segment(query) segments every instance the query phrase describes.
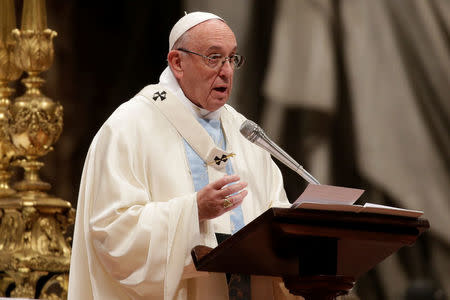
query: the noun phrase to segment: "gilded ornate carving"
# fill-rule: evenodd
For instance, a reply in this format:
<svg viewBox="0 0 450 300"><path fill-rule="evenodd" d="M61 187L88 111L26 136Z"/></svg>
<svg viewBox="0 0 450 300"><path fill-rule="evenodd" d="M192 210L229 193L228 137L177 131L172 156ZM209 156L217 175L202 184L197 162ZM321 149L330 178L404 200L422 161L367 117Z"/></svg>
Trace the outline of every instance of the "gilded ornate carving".
<svg viewBox="0 0 450 300"><path fill-rule="evenodd" d="M1 272L0 270L0 297L5 297L8 289L14 284L14 280L7 274L5 272Z"/></svg>
<svg viewBox="0 0 450 300"><path fill-rule="evenodd" d="M53 43L53 38L57 36L56 32L50 29L46 29L42 31L30 30L24 30L20 31L17 29L13 29L13 35L18 43L15 54L16 64L22 69L27 71L32 76L46 70L52 65L54 56Z"/></svg>
<svg viewBox="0 0 450 300"><path fill-rule="evenodd" d="M65 299L67 298L68 290L68 274L66 273L64 274L58 275L54 275L54 276L50 278L44 286L39 297L40 299L53 300Z"/></svg>
<svg viewBox="0 0 450 300"><path fill-rule="evenodd" d="M16 296L34 298L36 283L39 278L49 273L66 273L69 269L71 249L70 246L70 239L65 236L67 232L68 227L73 224L74 209L60 208L60 213L46 213L38 207L25 207L21 206L21 202L17 200L15 203L16 207L5 208L1 210L0 227L0 270L4 270L14 281L16 285L14 292ZM5 207L4 202L0 202L0 207ZM63 275L59 280L66 279ZM14 202L11 198L9 202ZM8 203L11 207L13 203Z"/></svg>
<svg viewBox="0 0 450 300"><path fill-rule="evenodd" d="M16 43L12 42L4 42L0 41L0 77L4 84L0 89L1 95L6 92L9 94L3 96L10 96L13 91L12 89L8 88L7 83L18 79L22 73L22 71L15 63L15 59L14 52L16 47Z"/></svg>
<svg viewBox="0 0 450 300"><path fill-rule="evenodd" d="M0 213L0 296L4 296L49 299L67 299L68 275L71 251L70 243L71 239L67 234L74 221L75 213L69 202L52 196L45 192L52 187L40 179L38 171L44 164L37 159L47 154L60 136L63 126L63 109L61 105L43 94L40 89L45 81L38 75L52 65L54 53L53 42L56 32L46 28L45 11L45 1L37 0L30 1L24 0L22 25L23 30L13 29L11 39L8 35L8 43L0 43ZM20 76L23 69L29 75L21 81L27 90L11 104L8 98L13 91L7 85L8 81L15 80ZM23 180L15 184L16 192L7 186L9 177L7 170L13 157L11 165L20 166L25 170ZM1 4L8 3L12 9L14 2L5 0ZM34 19L33 13L39 14L40 18Z"/></svg>
<svg viewBox="0 0 450 300"><path fill-rule="evenodd" d="M18 153L22 155L30 157L43 156L53 149L51 145L56 142L62 132L63 122L63 111L62 106L46 97L33 98L29 96L24 96L17 99L11 108L12 116L12 123L10 127L10 131L14 145L19 149Z"/></svg>
<svg viewBox="0 0 450 300"><path fill-rule="evenodd" d="M17 160L15 164L25 169L24 179L14 187L20 191L40 191L49 189L50 185L40 180L38 172L42 165L37 159L52 150L52 146L58 139L63 129L63 107L59 104L41 93L40 88L45 81L39 77L39 73L48 69L53 61L53 38L58 34L48 28L42 31L13 29L13 34L17 44L15 55L16 64L28 73L28 77L22 80L26 88L25 94L17 98L10 107L11 115L9 130L9 134L16 151L16 155L26 159Z"/></svg>
<svg viewBox="0 0 450 300"><path fill-rule="evenodd" d="M24 234L24 224L22 221L22 216L20 212L15 209L8 210L8 208L1 219L0 228L0 251L5 252L12 252L16 249L22 248L22 241L20 237ZM0 264L2 263L2 259L0 259Z"/></svg>
<svg viewBox="0 0 450 300"><path fill-rule="evenodd" d="M43 31L26 30L20 31L14 28L13 33L17 43L15 51L15 59L18 66L30 75L22 81L27 89L23 96L18 97L11 108L13 118L10 130L14 145L19 149L19 155L34 157L46 155L52 149L51 145L56 142L62 132L63 122L63 109L61 105L55 102L41 93L40 88L45 81L37 75L47 69L52 65L54 52L52 39L58 34L48 28Z"/></svg>
<svg viewBox="0 0 450 300"><path fill-rule="evenodd" d="M5 271L13 279L15 284L15 288L11 291L10 296L13 297L18 297L35 298L36 291L35 289L37 281L43 276L47 275L49 272L41 271L32 271L26 268L15 271Z"/></svg>
<svg viewBox="0 0 450 300"><path fill-rule="evenodd" d="M8 182L11 176L11 175L8 169L10 161L14 154L14 148L11 141L8 129L11 118L11 114L9 110L10 102L9 97L13 94L14 90L8 86L9 82L13 81L18 79L22 73L22 70L16 66L14 52L17 44L12 39L12 34L10 38L0 38L0 197L10 196L16 192L8 186Z"/></svg>

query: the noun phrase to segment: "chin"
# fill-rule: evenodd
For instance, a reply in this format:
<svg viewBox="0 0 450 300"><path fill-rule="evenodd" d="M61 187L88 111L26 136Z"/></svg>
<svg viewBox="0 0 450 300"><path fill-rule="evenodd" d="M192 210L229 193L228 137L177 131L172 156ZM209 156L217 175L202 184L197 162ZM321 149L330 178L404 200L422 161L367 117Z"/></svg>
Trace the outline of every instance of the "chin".
<svg viewBox="0 0 450 300"><path fill-rule="evenodd" d="M226 104L227 100L228 99L226 99L219 101L215 101L214 104L209 106L208 110L211 111L215 111L219 109Z"/></svg>
<svg viewBox="0 0 450 300"><path fill-rule="evenodd" d="M226 104L229 98L228 96L224 97L217 97L210 99L206 109L210 111L214 111L219 109Z"/></svg>

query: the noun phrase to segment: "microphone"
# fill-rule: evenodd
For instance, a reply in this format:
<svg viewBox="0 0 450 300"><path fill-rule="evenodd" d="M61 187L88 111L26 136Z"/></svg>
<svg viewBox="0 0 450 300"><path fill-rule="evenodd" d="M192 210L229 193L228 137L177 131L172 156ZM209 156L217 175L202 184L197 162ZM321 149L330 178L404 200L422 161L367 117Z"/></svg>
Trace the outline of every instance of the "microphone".
<svg viewBox="0 0 450 300"><path fill-rule="evenodd" d="M269 152L269 153L295 172L297 173L310 183L315 184L321 184L289 155L277 145L272 141L269 138L262 129L262 128L252 121L250 120L245 120L240 127L240 131L243 136L251 142L259 146Z"/></svg>

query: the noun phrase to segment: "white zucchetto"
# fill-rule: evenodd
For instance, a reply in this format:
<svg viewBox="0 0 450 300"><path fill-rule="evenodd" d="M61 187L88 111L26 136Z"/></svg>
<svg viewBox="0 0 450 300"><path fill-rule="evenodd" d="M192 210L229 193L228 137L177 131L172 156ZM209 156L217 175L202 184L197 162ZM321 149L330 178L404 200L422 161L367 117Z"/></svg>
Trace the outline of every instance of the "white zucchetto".
<svg viewBox="0 0 450 300"><path fill-rule="evenodd" d="M177 40L187 31L191 28L201 23L211 19L217 19L225 21L220 17L211 13L201 12L193 12L186 15L179 19L172 29L169 36L169 52Z"/></svg>

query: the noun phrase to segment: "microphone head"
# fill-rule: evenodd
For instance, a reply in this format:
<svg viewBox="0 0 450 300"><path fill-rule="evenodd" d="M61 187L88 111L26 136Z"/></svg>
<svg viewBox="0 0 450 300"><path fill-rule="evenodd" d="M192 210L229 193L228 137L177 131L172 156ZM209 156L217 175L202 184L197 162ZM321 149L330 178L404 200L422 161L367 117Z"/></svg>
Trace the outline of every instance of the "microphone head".
<svg viewBox="0 0 450 300"><path fill-rule="evenodd" d="M256 123L250 120L246 120L241 124L240 131L241 133L244 137L252 142L254 142L259 136L259 134L262 130Z"/></svg>
<svg viewBox="0 0 450 300"><path fill-rule="evenodd" d="M283 150L273 142L269 138L264 132L257 124L250 120L246 120L241 124L240 129L241 134L247 139L251 142L268 151L271 155L275 157L279 160L284 164L300 175L306 180L311 183L320 184L319 182L300 165Z"/></svg>

